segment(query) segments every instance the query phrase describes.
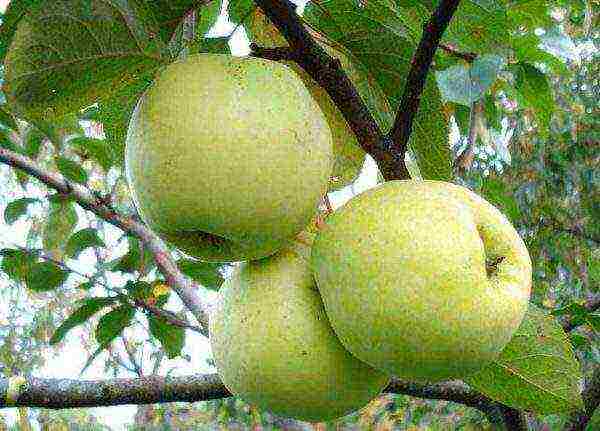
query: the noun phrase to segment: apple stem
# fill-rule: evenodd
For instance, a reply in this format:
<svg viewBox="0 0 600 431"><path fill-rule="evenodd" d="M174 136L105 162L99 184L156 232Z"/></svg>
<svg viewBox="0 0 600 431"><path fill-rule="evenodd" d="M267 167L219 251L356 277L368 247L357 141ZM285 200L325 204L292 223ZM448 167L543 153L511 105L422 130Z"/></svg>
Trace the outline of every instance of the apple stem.
<svg viewBox="0 0 600 431"><path fill-rule="evenodd" d="M506 258L503 256L498 256L496 257L490 257L486 258L486 268L487 276L490 277L495 276L498 270L498 265Z"/></svg>

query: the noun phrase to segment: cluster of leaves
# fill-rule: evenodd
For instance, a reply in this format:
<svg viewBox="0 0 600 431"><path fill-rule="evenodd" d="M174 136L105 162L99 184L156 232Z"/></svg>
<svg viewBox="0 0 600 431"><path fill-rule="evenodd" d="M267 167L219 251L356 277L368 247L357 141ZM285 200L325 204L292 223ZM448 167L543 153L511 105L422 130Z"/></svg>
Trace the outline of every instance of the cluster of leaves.
<svg viewBox="0 0 600 431"><path fill-rule="evenodd" d="M0 29L0 57L11 66L3 78L3 89L11 103L0 107L0 145L35 160L49 170L59 172L73 182L86 185L101 194L110 195L116 208L130 214L134 211L123 177L124 144L129 116L139 96L151 81L158 68L195 43L197 50L203 39L189 41L182 38L183 20L198 2L191 1L165 2L123 2L114 6L102 1L14 1L9 6ZM156 287L165 285L156 275L152 257L135 238L123 238L127 245L126 254L108 261L102 257L110 254L103 239L107 233L105 224L93 222L82 228L85 218L74 203L57 194L48 194L46 198L30 197L28 193L31 177L15 170L23 196L8 202L2 213L7 226L26 221L30 247L16 247L12 244L1 250L0 268L12 283L36 293L78 290L70 302L74 303L72 313L55 331L49 341L52 345L61 342L70 330L100 314L94 334L99 347L91 356L88 364L128 327L136 322L136 310L146 314L150 336L158 340L170 359L180 354L185 338L184 328L171 325L168 317L148 311L146 304L159 311L166 310L168 291ZM208 288L217 289L223 281L219 266L180 258L181 271ZM216 3L204 8L200 24L204 33L217 17L220 6ZM96 270L91 274L82 274L73 270L75 261L86 262ZM106 275L119 272L125 281L116 285L106 284ZM20 75L21 68L35 64L36 71L27 77ZM26 97L28 109L20 110L20 97ZM42 215L31 217L31 208L39 209ZM90 133L89 129L98 127L102 133Z"/></svg>

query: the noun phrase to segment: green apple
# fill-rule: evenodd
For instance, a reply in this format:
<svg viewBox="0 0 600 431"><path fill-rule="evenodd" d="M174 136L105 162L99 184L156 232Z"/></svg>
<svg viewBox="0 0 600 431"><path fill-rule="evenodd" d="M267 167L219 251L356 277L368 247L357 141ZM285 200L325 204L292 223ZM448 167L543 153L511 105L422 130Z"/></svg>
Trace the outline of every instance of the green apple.
<svg viewBox="0 0 600 431"><path fill-rule="evenodd" d="M210 315L210 340L216 367L225 385L232 393L250 403L279 415L314 422L330 420L347 414L362 407L379 394L389 381L387 376L355 358L344 349L331 328L309 267L310 249L297 244L264 259L243 263L221 288L219 300Z"/></svg>
<svg viewBox="0 0 600 431"><path fill-rule="evenodd" d="M340 111L325 90L321 87L305 72L295 64L289 65L301 78L326 117L332 134L334 161L328 189L333 190L341 188L349 184L356 179L362 168L366 154L358 142L356 137Z"/></svg>
<svg viewBox="0 0 600 431"><path fill-rule="evenodd" d="M518 327L525 313L530 295L532 271L530 258L522 239L502 213L482 198L465 188L441 181L390 181L355 197L329 217L316 239L312 250L311 265L331 324L343 345L356 357L378 369L402 378L420 381L435 381L466 376L477 371L496 358Z"/></svg>
<svg viewBox="0 0 600 431"><path fill-rule="evenodd" d="M285 64L298 74L326 117L332 133L334 160L329 186L330 190L339 189L354 181L361 171L366 155L343 115L325 90L315 81L294 61L286 61ZM324 43L320 43L321 47L326 50L328 54L340 61L342 67L360 91L368 89L368 101L375 104L378 111L385 112L390 109L386 101L385 96L378 86L371 81L365 86L366 77L350 59L349 55L333 48ZM263 47L278 47L287 45L287 42L277 29L260 9L256 8L254 12L248 17L246 29L254 42ZM318 37L316 42L321 42Z"/></svg>
<svg viewBox="0 0 600 431"><path fill-rule="evenodd" d="M272 254L302 230L315 213L321 196L326 192L333 161L331 132L324 115L298 76L287 67L268 60L212 54L199 54L167 66L140 100L131 118L126 145L126 172L136 205L143 219L162 237L190 255L209 261L231 261L260 258Z"/></svg>

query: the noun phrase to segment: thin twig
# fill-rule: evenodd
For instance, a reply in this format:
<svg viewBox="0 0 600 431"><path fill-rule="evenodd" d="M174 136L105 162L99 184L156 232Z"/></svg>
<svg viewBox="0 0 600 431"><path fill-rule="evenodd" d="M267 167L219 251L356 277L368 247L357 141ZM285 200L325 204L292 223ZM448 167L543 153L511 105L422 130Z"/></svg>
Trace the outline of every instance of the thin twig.
<svg viewBox="0 0 600 431"><path fill-rule="evenodd" d="M470 63L474 61L477 58L477 54L472 52L463 52L458 50L450 44L440 43L439 47L446 52L451 55L462 59Z"/></svg>
<svg viewBox="0 0 600 431"><path fill-rule="evenodd" d="M75 200L79 205L126 232L135 236L141 240L152 254L159 270L168 284L177 294L185 305L194 315L202 327L204 334L208 335L208 312L210 305L202 300L198 295L199 286L180 271L169 250L161 239L145 225L134 218L122 215L109 204L100 199L88 188L80 184L72 182L59 173L48 171L32 159L5 148L0 148L0 162L21 170L36 178L47 186Z"/></svg>

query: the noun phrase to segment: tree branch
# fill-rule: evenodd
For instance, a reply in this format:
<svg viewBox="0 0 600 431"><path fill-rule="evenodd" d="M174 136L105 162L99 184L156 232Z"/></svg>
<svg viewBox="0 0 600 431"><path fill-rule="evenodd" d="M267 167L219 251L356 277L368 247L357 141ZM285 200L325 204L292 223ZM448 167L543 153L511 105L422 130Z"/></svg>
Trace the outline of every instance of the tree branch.
<svg viewBox="0 0 600 431"><path fill-rule="evenodd" d="M270 60L275 61L295 61L296 55L295 51L289 47L285 46L270 48L266 47L262 47L254 43L250 43L250 49L253 56Z"/></svg>
<svg viewBox="0 0 600 431"><path fill-rule="evenodd" d="M458 50L453 46L449 44L440 43L439 47L447 53L451 55L462 59L470 63L471 63L477 58L477 54L472 52L463 52Z"/></svg>
<svg viewBox="0 0 600 431"><path fill-rule="evenodd" d="M354 86L342 68L340 62L327 54L316 42L301 22L295 10L295 6L288 0L255 0L255 2L285 38L293 52L293 60L316 81L320 86L324 88L340 110L363 149L375 159L381 171L386 179L405 179L410 178L404 162L404 152L396 152L390 148L389 140L383 133ZM272 51L266 52L262 50L263 54L273 55Z"/></svg>
<svg viewBox="0 0 600 431"><path fill-rule="evenodd" d="M412 129L412 125L420 104L420 100L433 59L435 53L443 34L450 22L461 0L441 0L439 4L426 25L418 47L413 56L411 68L408 75L394 125L389 135L392 141L391 150L394 154L404 154L407 148Z"/></svg>
<svg viewBox="0 0 600 431"><path fill-rule="evenodd" d="M31 377L25 378L0 379L0 408L26 406L53 409L60 409L82 407L111 406L130 404L148 404L172 402L191 402L229 397L231 395L221 382L217 374L191 375L179 377L165 377L153 376L129 379L123 378L91 381L64 379L43 379Z"/></svg>
<svg viewBox="0 0 600 431"><path fill-rule="evenodd" d="M478 134L477 119L479 115L482 115L484 107L482 101L480 100L472 103L470 111L469 128L467 139L467 146L454 161L454 170L461 174L463 174L470 169L473 163L475 144Z"/></svg>
<svg viewBox="0 0 600 431"><path fill-rule="evenodd" d="M580 412L576 412L572 414L564 428L564 431L583 431L585 430L595 411L600 405L600 366L596 366L592 376L586 384L582 393L582 397L584 402L585 410Z"/></svg>
<svg viewBox="0 0 600 431"><path fill-rule="evenodd" d="M111 379L92 381L57 379L26 378L21 380L21 384L14 384L20 378L0 379L0 408L13 407L33 407L59 409L81 407L112 406L126 404L147 404L171 402L195 402L230 397L231 393L225 387L217 374L195 375L168 377L153 376L129 379ZM498 408L499 404L486 397L471 390L463 382L453 381L429 385L414 383L393 379L383 392L403 394L421 398L444 400L460 403L487 413L491 412Z"/></svg>
<svg viewBox="0 0 600 431"><path fill-rule="evenodd" d="M110 204L83 185L69 181L59 173L47 171L34 160L5 148L0 148L0 162L21 170L36 178L47 186L75 200L79 205L95 214L99 217L119 228L139 238L153 255L158 268L171 288L175 291L185 305L197 319L203 329L205 336L208 332L208 316L209 304L202 301L197 292L198 286L181 272L172 258L169 250L161 239L142 223L131 217L127 217L120 214L110 206Z"/></svg>
<svg viewBox="0 0 600 431"><path fill-rule="evenodd" d="M155 316L162 318L170 324L178 327L191 330L199 333L204 335L204 330L198 326L192 325L186 321L181 319L174 313L172 311L161 308L147 302L139 299L134 300L135 305L139 307L144 309Z"/></svg>
<svg viewBox="0 0 600 431"><path fill-rule="evenodd" d="M495 402L483 395L474 391L461 381L452 381L428 385L419 383L409 382L397 379L393 379L383 392L388 392L402 394L420 398L451 401L475 408L483 412L489 412L495 408Z"/></svg>
<svg viewBox="0 0 600 431"><path fill-rule="evenodd" d="M121 334L120 338L122 342L125 351L132 365L137 376L141 378L144 374L143 371L142 366L136 359L134 350L132 350L127 339Z"/></svg>

